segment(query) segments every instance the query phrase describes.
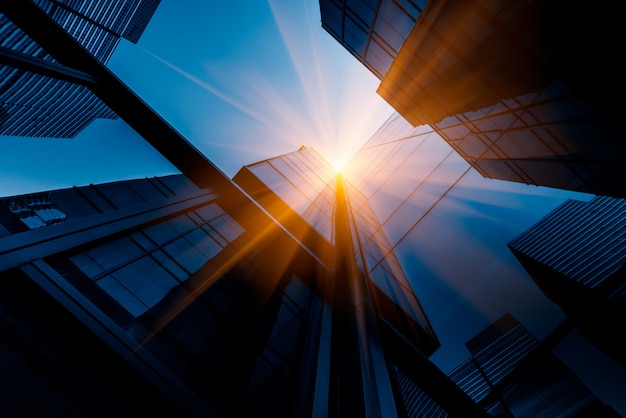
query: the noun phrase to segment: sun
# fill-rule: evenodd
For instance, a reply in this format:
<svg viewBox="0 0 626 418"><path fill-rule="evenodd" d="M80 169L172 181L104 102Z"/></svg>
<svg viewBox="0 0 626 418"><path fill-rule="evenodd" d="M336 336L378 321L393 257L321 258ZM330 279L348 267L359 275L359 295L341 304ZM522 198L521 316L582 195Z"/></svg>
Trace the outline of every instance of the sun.
<svg viewBox="0 0 626 418"><path fill-rule="evenodd" d="M335 159L331 161L330 162L331 166L339 173L342 172L342 171L345 166L347 161L344 159Z"/></svg>

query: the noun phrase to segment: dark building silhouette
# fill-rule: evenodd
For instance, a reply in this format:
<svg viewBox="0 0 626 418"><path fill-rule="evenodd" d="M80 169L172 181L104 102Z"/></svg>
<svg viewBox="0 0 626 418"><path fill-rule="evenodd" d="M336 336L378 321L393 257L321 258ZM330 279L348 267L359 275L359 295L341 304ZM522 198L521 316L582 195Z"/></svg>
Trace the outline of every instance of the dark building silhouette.
<svg viewBox="0 0 626 418"><path fill-rule="evenodd" d="M0 71L0 135L36 137L73 138L96 118L114 119L118 116L109 108L85 85L95 81L84 73L64 67L33 39L17 27L5 16L0 14ZM122 37L136 44L159 4L160 0L138 0L119 2L111 1L41 0L35 3L77 42L99 61L106 64Z"/></svg>
<svg viewBox="0 0 626 418"><path fill-rule="evenodd" d="M427 125L414 128L398 114L394 114L380 128L347 165L343 170L374 209L393 249L417 293L442 345L430 358L439 366L476 401L489 394L489 385L484 379L471 388L461 385L455 375L459 372L467 380L472 373L479 378L480 373L471 362L464 366L470 369L463 372L458 359L450 365L447 357L466 358L467 350L455 349L474 337L477 324L483 324L485 317L494 323L508 310L535 336L542 341L555 332L566 318L532 283L527 272L507 248L507 244L540 219L543 215L573 196L554 189L531 187L514 182L503 182L484 178L473 169ZM398 380L411 389L406 402L433 407L422 415L435 416L438 405L413 383L404 379L400 370ZM593 363L591 354L579 352L582 370L589 369ZM604 225L620 234L619 224L605 220L595 222L595 228ZM596 260L581 260L582 265L593 267L610 257L611 251L607 250L607 256ZM620 382L623 377L607 377L606 381ZM559 340L569 338L571 331L562 333ZM576 199L593 199L588 195L577 195ZM624 369L615 362L610 370ZM553 224L558 225L565 223L565 216ZM619 258L620 250L614 249L615 257ZM587 311L580 300L579 309ZM559 395L554 394L551 399L556 402ZM533 384L541 386L539 377ZM568 254L569 248L563 248L563 254Z"/></svg>
<svg viewBox="0 0 626 418"><path fill-rule="evenodd" d="M392 365L417 380L428 380L421 386L455 415L482 414L481 410L426 359L439 344L392 253L386 255L387 281L372 276L360 263L376 242L386 243L381 235L362 248L345 239L353 233L366 242L369 228L350 219L357 208L335 199L353 199L340 185L326 184L336 196L329 214L333 239L298 240L269 213L234 186L228 195L197 187L181 174L167 177L103 184L4 198L0 219L2 230L0 263L3 280L3 349L7 352L2 395L5 413L32 416L45 411L51 415L91 415L95 409L109 415L166 411L173 416L299 416L394 415L404 407L394 396L395 384L386 368ZM311 159L307 149L278 159ZM38 403L28 402L34 387L41 396ZM360 204L361 216L375 222ZM318 234L310 226L305 236ZM129 395L140 390L143 396ZM127 406L126 396L134 396Z"/></svg>
<svg viewBox="0 0 626 418"><path fill-rule="evenodd" d="M624 266L626 255L623 243L625 237L626 205L623 199L599 196L587 202L568 200L555 209L526 231L511 241L508 246L533 279L551 300L561 306L571 319L588 338L622 365L626 366L625 343L619 334L611 331L622 326L626 318L626 286Z"/></svg>
<svg viewBox="0 0 626 418"><path fill-rule="evenodd" d="M70 188L2 198L0 204L0 361L3 371L0 386L3 414L29 416L130 416L145 415L230 417L251 416L404 417L413 411L407 392L422 394L443 414L462 417L490 416L486 408L447 373L459 356L437 357L460 339L467 342L475 321L490 323L509 311L548 334L561 320L562 311L535 287L504 244L539 217L525 212L532 206L551 208L565 199L559 191L534 188L529 199L525 184L493 183L479 175L427 125L414 127L395 113L361 149L342 174L335 173L313 149L307 148L243 167L231 180L81 46L33 1L0 3L1 15L39 44L61 67L28 67L46 77L62 76L85 87L180 170L182 174ZM487 294L474 294L476 288L489 288ZM514 295L505 291L515 284Z"/></svg>
<svg viewBox="0 0 626 418"><path fill-rule="evenodd" d="M294 240L241 192L222 197L212 190L199 189L182 175L52 191L47 197L65 217L64 222L32 229L33 222L19 211L12 211L13 202L22 201L37 214L37 198L28 195L5 200L2 222L3 332L3 370L2 411L10 416L35 416L44 412L50 416L128 416L140 413L164 413L169 416L253 416L256 410L271 416L290 416L296 408L310 409L311 392L303 392L316 374L316 362L304 353L315 348L323 301L311 290L317 273L323 277L329 267ZM301 404L291 403L299 387ZM30 399L37 392L37 403ZM276 257L272 253L292 255Z"/></svg>
<svg viewBox="0 0 626 418"><path fill-rule="evenodd" d="M304 147L298 151L244 167L233 177L236 182L294 234L305 242L320 242L319 234L335 248L335 289L326 291L339 309L334 331L339 340L331 343L330 350L337 350L337 357L347 364L356 361L362 365L352 364L350 372L331 384L331 404L338 404L338 411L328 410L324 415L367 415L379 410L385 415L401 414L405 408L398 396L394 370L399 369L422 387L429 396L436 398L450 414L483 414L438 368L427 359L439 346L436 336L373 210L364 196L345 179L334 171L314 150ZM315 230L303 235L302 221L294 223L294 211ZM362 396L366 399L365 405L360 404Z"/></svg>
<svg viewBox="0 0 626 418"><path fill-rule="evenodd" d="M577 410L598 401L567 378L561 393L549 390L554 374L544 375L553 358L532 369L524 366L522 376L511 381L512 370L539 344L520 324L507 316L466 344L475 359L446 376L428 359L440 344L373 211L357 190L335 173L311 148L301 150L247 166L238 173L229 194L199 188L182 175L101 184L4 198L0 210L0 261L5 299L0 305L6 325L5 356L4 411L31 416L38 413L88 415L94 410L125 416L140 411L190 416L344 416L355 411L360 416L421 416L425 404L445 416L474 416L488 413L492 416L534 416L526 414L502 415L493 411L510 411L514 404L552 406L554 411ZM507 407L497 408L493 387L518 388L524 381L533 391L507 393ZM489 390L477 396L472 377L487 380ZM42 399L39 403L26 402L36 384ZM139 389L144 394L128 404L125 398ZM342 197L347 202L343 213L339 208ZM424 400L414 401L418 392ZM570 404L573 395L579 404Z"/></svg>
<svg viewBox="0 0 626 418"><path fill-rule="evenodd" d="M465 343L472 356L448 374L453 381L493 417L581 416L610 417L620 417L618 413L609 406L602 404L582 383L551 351L553 343L550 337L543 342L539 341L514 318L508 313L500 318ZM404 396L410 408L408 416L415 417L448 417L446 413L417 387L406 379L401 379Z"/></svg>
<svg viewBox="0 0 626 418"><path fill-rule="evenodd" d="M618 56L612 52L620 39L617 14L607 9L576 8L561 0L519 2L514 0L464 1L431 0L427 2L383 0L345 3L332 0L320 0L322 26L381 80L377 92L414 126L429 124L474 168L485 177L625 198L626 188L621 180L626 160L626 141L618 124L619 116L613 103L605 100L605 92L623 94Z"/></svg>
<svg viewBox="0 0 626 418"><path fill-rule="evenodd" d="M471 359L451 373L450 377L462 387L473 392L476 384L480 387L489 389L486 394L481 390L473 393L473 399L479 401L492 416L532 417L541 416L584 416L615 417L619 416L613 409L602 404L582 383L550 350L558 342L560 327L541 343L511 315L505 314L466 343Z"/></svg>

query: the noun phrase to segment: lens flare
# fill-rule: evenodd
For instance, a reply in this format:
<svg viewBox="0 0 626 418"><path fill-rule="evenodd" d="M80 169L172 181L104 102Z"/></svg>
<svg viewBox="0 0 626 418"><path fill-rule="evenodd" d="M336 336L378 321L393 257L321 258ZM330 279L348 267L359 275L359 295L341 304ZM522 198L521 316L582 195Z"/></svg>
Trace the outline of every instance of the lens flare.
<svg viewBox="0 0 626 418"><path fill-rule="evenodd" d="M341 173L346 164L347 161L346 160L341 158L336 158L338 159L331 160L329 161L332 167L339 173Z"/></svg>

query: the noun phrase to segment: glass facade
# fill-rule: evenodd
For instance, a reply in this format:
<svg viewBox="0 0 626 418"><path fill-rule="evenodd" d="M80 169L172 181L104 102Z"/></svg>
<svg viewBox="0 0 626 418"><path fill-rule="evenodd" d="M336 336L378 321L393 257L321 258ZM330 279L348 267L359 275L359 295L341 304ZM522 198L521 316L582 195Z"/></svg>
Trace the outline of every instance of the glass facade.
<svg viewBox="0 0 626 418"><path fill-rule="evenodd" d="M381 226L421 303L441 343L430 359L476 401L487 394L488 384L466 381L470 375L481 375L469 359L465 342L475 336L476 328L498 320L501 315L511 312L535 335L541 339L550 334L566 317L545 291L545 286L533 288L516 258L506 254L507 243L537 222L546 214L573 198L585 205L594 200L592 195L568 192L557 189L531 187L515 183L483 178L441 138L433 127L425 126L413 127L398 114L394 114L381 127L346 166L343 171L363 194L380 220ZM538 234L529 232L526 236L535 238L534 243L544 242ZM562 218L553 218L548 224L562 225ZM578 300L577 307L588 306L591 301ZM495 403L485 409L497 411L502 405ZM366 167L373 176L362 176L362 167ZM588 361L580 352L577 357L584 363ZM562 254L573 254L568 248L563 247ZM490 358L497 352L507 352L494 349ZM571 239L572 245L582 240ZM606 319L596 318L595 324ZM619 258L619 252L609 252ZM590 261L586 265L599 265ZM548 240L556 245L558 240Z"/></svg>
<svg viewBox="0 0 626 418"><path fill-rule="evenodd" d="M285 225L294 224L293 218L302 218L329 244L334 258L329 261L335 267L332 282L318 284L321 294L329 295L325 301L337 311L332 317L340 317L332 320L343 324L333 326L346 332L344 344L352 347L352 359L343 361L354 362L352 373L361 374L359 385L364 385L363 396L374 399L386 399L385 404L375 407L385 410L396 403L391 400L390 371L381 363L383 356L393 356L394 349L386 347L381 351L371 348L381 345L391 347L396 338L410 342L424 355L429 355L438 345L437 339L376 217L365 198L346 180L338 180L336 171L312 149L304 147L297 151L244 167L234 178L242 188L254 196L261 205ZM345 308L354 313L355 317L343 318ZM324 255L323 247L316 245L309 247ZM359 401L350 400L351 407L358 407ZM345 202L345 214L339 215L343 211L341 201ZM277 205L291 209L276 210ZM335 299L344 292L341 302ZM335 345L331 342L331 351L336 350ZM350 335L359 336L357 342ZM342 223L346 228L342 234Z"/></svg>
<svg viewBox="0 0 626 418"><path fill-rule="evenodd" d="M115 114L105 105L86 87L70 82L26 71L18 67L2 66L0 70L0 96L2 103L0 114L0 134L11 136L49 137L72 138L96 118L116 118ZM0 45L17 54L21 54L58 65L55 60L9 21L4 15L0 14ZM53 95L44 92L57 92Z"/></svg>
<svg viewBox="0 0 626 418"><path fill-rule="evenodd" d="M0 135L30 137L73 138L96 118L117 119L117 115L91 92L88 86L77 84L82 75L62 66L41 47L17 27L4 15L0 13L0 45L4 50L2 56L11 58L17 65L0 67ZM136 43L158 6L159 1L141 1L111 2L38 0L37 5L94 57L104 64L108 61L121 37Z"/></svg>
<svg viewBox="0 0 626 418"><path fill-rule="evenodd" d="M181 174L167 177L130 181L59 190L46 194L47 201L67 213L67 221L31 230L25 225L18 229L20 214L9 210L12 202L27 200L19 196L6 199L0 218L5 235L4 243L15 240L12 250L3 251L2 262L6 276L39 277L42 288L59 287L65 296L47 301L45 311L34 310L35 317L45 313L52 319L60 315L57 310L67 306L79 321L89 324L92 317L99 323L90 327L105 343L113 346L122 357L107 357L107 361L132 363L143 374L178 405L179 414L214 416L253 416L260 412L271 416L292 416L299 407L294 398L310 403L312 381L317 365L316 355L303 357L308 350L315 354L315 345L319 338L322 301L315 289L315 277L328 269L306 251L245 195L223 197L206 189L199 189ZM23 269L7 270L7 264L18 265L29 250L20 257L18 246L36 248L40 240L53 242L50 253L41 252ZM62 413L58 407L81 393L75 389L66 393L48 394L51 403L41 403L54 415ZM7 408L20 411L19 401L5 401ZM53 381L61 376L55 372L43 378ZM27 362L33 361L26 352L18 355ZM110 397L117 400L122 394L114 390ZM12 386L17 382L8 378L5 385ZM7 283L11 292L22 292ZM78 414L89 412L79 405ZM128 413L122 406L116 413ZM4 388L0 396L9 395Z"/></svg>
<svg viewBox="0 0 626 418"><path fill-rule="evenodd" d="M426 4L425 0L414 1L410 0L324 0L319 2L322 19L322 26L355 57L360 61L375 75L381 80L386 74Z"/></svg>
<svg viewBox="0 0 626 418"><path fill-rule="evenodd" d="M509 314L505 314L488 327L469 340L466 344L472 358L451 373L451 378L466 390L471 392L474 399L484 403L493 416L512 417L547 415L575 416L581 413L610 417L615 416L614 410L603 407L598 400L564 364Z"/></svg>
<svg viewBox="0 0 626 418"><path fill-rule="evenodd" d="M494 321L506 312L510 312L535 335L542 339L565 318L564 313L540 289L529 282L528 274L508 252L507 243L568 199L590 200L593 196L554 189L533 187L483 178L428 126L413 127L396 113L378 130L342 171L363 194L375 212L385 234L441 343L431 358L442 370L449 372L468 358L464 343L474 335L473 330ZM358 175L365 165L372 176Z"/></svg>
<svg viewBox="0 0 626 418"><path fill-rule="evenodd" d="M158 303L171 289L185 281L204 266L243 232L242 227L215 204L211 204L200 209L151 226L126 237L115 240L72 256L69 260L83 275L117 301L133 316L137 317Z"/></svg>
<svg viewBox="0 0 626 418"><path fill-rule="evenodd" d="M550 351L550 347L544 346L515 319L509 314L505 314L469 340L465 344L471 354L470 358L449 373L449 377L464 391L483 407L493 417L571 416L588 415L610 418L620 416L613 409L602 404L590 390L584 386L578 377L570 370ZM402 391L407 409L407 415L412 417L431 416L449 416L405 376L398 370Z"/></svg>
<svg viewBox="0 0 626 418"><path fill-rule="evenodd" d="M597 10L586 13L560 0L519 2L511 0L458 2L443 0L433 0L424 5L405 2L339 2L324 0L319 2L323 27L382 81L376 92L414 126L431 125L468 163L484 177L622 198L626 196L626 189L621 181L626 153L624 137L615 108L598 95L598 91L614 91L621 88L621 75L614 70L618 64L610 50L612 44L619 36L615 13ZM386 53L378 53L382 44Z"/></svg>
<svg viewBox="0 0 626 418"><path fill-rule="evenodd" d="M356 266L365 273L377 291L381 306L386 306L393 311L380 312L384 320L393 323L398 310L406 315L409 322L413 322L428 336L424 340L433 339L421 348L428 353L436 344L436 337L386 236L375 213L364 196L346 180L344 180L345 193L348 203L348 215L351 223L353 248L350 257L356 259ZM268 189L275 193L333 245L338 245L334 236L336 229L334 218L336 209L336 189L335 185L337 173L310 147L298 151L248 166L248 170L261 179ZM413 331L405 330L405 338L414 339ZM246 183L241 181L242 187L246 188ZM235 176L236 181L241 177ZM320 177L327 173L327 177Z"/></svg>
<svg viewBox="0 0 626 418"><path fill-rule="evenodd" d="M93 1L67 0L36 0L37 5L49 15L78 42L100 61L104 63L108 61L121 37L136 44L160 3L160 0L144 0L108 1L101 2Z"/></svg>
<svg viewBox="0 0 626 418"><path fill-rule="evenodd" d="M581 332L598 348L610 356L614 361L626 367L625 346L618 333L611 332L626 320L624 270L624 256L622 243L624 239L624 200L603 196L597 196L589 201L570 199L560 205L507 244L519 262L548 297L560 306L577 325Z"/></svg>
<svg viewBox="0 0 626 418"><path fill-rule="evenodd" d="M335 205L335 187L334 180L337 173L316 151L310 148L301 148L299 151L255 163L247 166L242 169L248 171L256 178L261 181L266 188L274 194L301 217L329 242L334 243L334 232L332 226L332 218ZM240 173L235 179L239 179L244 173Z"/></svg>

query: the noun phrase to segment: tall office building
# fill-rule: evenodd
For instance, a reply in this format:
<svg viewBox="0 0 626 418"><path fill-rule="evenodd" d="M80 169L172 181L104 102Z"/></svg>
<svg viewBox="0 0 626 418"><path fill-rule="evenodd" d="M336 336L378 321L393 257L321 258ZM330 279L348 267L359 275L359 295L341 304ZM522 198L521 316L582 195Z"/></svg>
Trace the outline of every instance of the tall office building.
<svg viewBox="0 0 626 418"><path fill-rule="evenodd" d="M447 374L453 381L493 417L579 416L618 417L617 412L610 407L602 404L582 383L551 351L550 343L541 343L513 317L506 313L465 343L471 357ZM415 417L448 416L417 388L409 383L403 387L403 394L410 406L408 416Z"/></svg>
<svg viewBox="0 0 626 418"><path fill-rule="evenodd" d="M36 137L73 138L96 118L114 119L118 116L91 92L87 85L93 81L83 73L64 67L35 41L17 27L4 15L0 14L0 128L0 135ZM106 65L121 37L136 43L159 4L158 0L140 0L117 2L38 0L37 5L77 42L98 60Z"/></svg>
<svg viewBox="0 0 626 418"><path fill-rule="evenodd" d="M394 415L405 409L397 392L397 377L393 370L399 370L419 384L429 396L438 399L451 414L471 413L473 407L464 393L460 392L427 358L439 347L439 342L374 212L362 194L323 160L313 149L303 147L298 151L243 167L233 179L258 202L305 242L311 242L311 235L321 235L334 248L336 283L332 285L335 290L321 291L336 294L333 298L335 309L348 316L336 325L340 343L350 351L337 353L357 361L360 365L352 365L352 373L362 373L364 387L377 386L377 391L371 394L367 388L356 392L347 384L330 387L335 396L349 400L341 415L357 412L360 404L357 400L362 396L385 406L384 413ZM308 236L299 232L302 219L313 229ZM299 224L289 219L302 217ZM362 413L367 415L370 405ZM358 336L358 341L352 341L353 336Z"/></svg>
<svg viewBox="0 0 626 418"><path fill-rule="evenodd" d="M472 394L453 371L450 379L429 359L440 344L375 214L354 188L339 184L331 169L311 148L243 167L228 193L199 188L182 175L110 183L3 198L0 210L3 289L6 298L1 305L6 333L2 342L8 361L3 398L5 410L29 416L44 408L48 413L89 415L93 408L120 415L163 410L175 415L204 416L344 416L355 411L360 416L412 416L417 392L444 416L481 415L489 407L471 403ZM486 358L484 344L467 344L494 386L502 377L491 376L487 362L500 358L497 369L505 376L536 341L520 354L520 336L490 348ZM546 377L533 371L525 378L560 408L569 402L564 393L544 390ZM36 384L42 401L36 404L24 402ZM315 188L323 190L305 205L293 203L316 194ZM341 210L341 197L349 203ZM517 392L510 401L521 401ZM517 353L515 362L506 356ZM316 211L318 216L301 219ZM158 397L156 404L145 397ZM36 298L36 306L25 303Z"/></svg>
<svg viewBox="0 0 626 418"><path fill-rule="evenodd" d="M122 2L110 1L99 2L93 1L65 0L36 0L37 4L82 45L101 61L106 64L121 38L137 43L159 5L160 0L127 0Z"/></svg>
<svg viewBox="0 0 626 418"><path fill-rule="evenodd" d="M626 202L622 199L599 196L589 201L568 200L507 244L512 252L547 296L562 308L588 338L622 365L626 366L625 346L620 334L613 332L626 321L626 283L624 279L624 263L626 255L623 244L625 238L624 227L626 220Z"/></svg>
<svg viewBox="0 0 626 418"><path fill-rule="evenodd" d="M365 197L347 180L340 175L311 148L303 148L298 151L244 167L232 179L284 224L289 222L283 211L276 211L274 202L283 202L319 233L332 245L338 247L338 232L334 215L339 205L337 181L341 182L347 206L347 214L353 240L348 256L355 261L355 266L366 275L368 281L374 285L369 291L374 293L373 297L377 302L383 323L392 326L391 332L399 332L405 340L420 338L412 343L428 356L440 345L432 329L376 215ZM275 194L267 202L263 199Z"/></svg>
<svg viewBox="0 0 626 418"><path fill-rule="evenodd" d="M541 343L510 314L506 314L465 343L472 357L464 364L453 371L449 376L465 390L473 392L471 397L479 402L493 416L529 417L538 416L584 416L615 417L620 416L613 409L602 404L596 397L580 380L552 351L551 337L547 338Z"/></svg>
<svg viewBox="0 0 626 418"><path fill-rule="evenodd" d="M40 208L41 196L17 196L3 200L2 275L3 372L2 396L3 414L22 416L50 415L109 416L161 413L171 416L254 416L257 412L270 416L300 415L311 409L315 375L329 373L316 360L323 315L323 302L312 290L317 276L326 274L329 267L294 239L235 186L226 197L211 189L200 189L182 175L52 191L46 197L47 208ZM65 214L63 222L45 225L45 210ZM36 228L31 219L37 215L43 222ZM32 211L27 217L26 210L11 210L19 205Z"/></svg>
<svg viewBox="0 0 626 418"><path fill-rule="evenodd" d="M458 347L474 335L473 328L463 324L493 322L507 311L524 323L541 321L540 328L530 330L537 335L545 335L563 319L562 313L528 279L527 274L507 248L506 243L573 194L558 190L533 187L483 178L427 125L414 128L396 112L387 120L344 168L343 173L364 196L380 221L381 227L417 293L424 292L420 300L443 345L440 356L446 351L446 339L456 340ZM576 195L581 199L590 198L586 195ZM366 168L368 175L361 174Z"/></svg>
<svg viewBox="0 0 626 418"><path fill-rule="evenodd" d="M6 412L31 416L44 411L52 415L87 415L100 408L106 415L166 412L178 416L343 416L353 413L363 416L399 416L405 408L396 390L394 367L416 382L453 415L482 415L482 411L427 359L439 344L404 274L387 245L368 209L333 177L330 185L335 191L330 215L333 243L298 238L233 183L229 192L198 188L181 174L166 177L88 186L3 198L0 216L2 230L0 262L3 280L2 318L5 331L2 341L4 370L1 395ZM268 174L258 166L293 161L292 170L308 172L302 162L312 161L309 149L258 164L250 170ZM35 389L41 402L25 402ZM283 220L287 226L304 224ZM320 234L311 227L306 235Z"/></svg>
<svg viewBox="0 0 626 418"><path fill-rule="evenodd" d="M614 11L598 8L577 8L561 0L519 2L514 0L464 1L431 0L427 2L384 0L351 2L320 0L322 26L381 80L377 92L414 126L429 124L468 162L485 177L618 197L626 197L626 187L619 179L623 177L626 158L626 143L615 106L604 99L606 91L623 93L617 55L612 52L620 35Z"/></svg>
<svg viewBox="0 0 626 418"><path fill-rule="evenodd" d="M441 345L430 359L447 374L469 357L465 345L476 333L508 312L541 341L545 338L567 317L563 311L546 296L530 279L527 272L506 247L509 242L570 197L582 201L591 200L593 196L484 178L474 170L429 126L413 127L397 113L389 118L346 166L343 172L364 195L376 214L392 248L417 294ZM608 371L597 371L606 381L622 382L624 369L617 364L609 362ZM587 369L593 358L570 346L569 350L579 361L577 374ZM616 401L619 395L613 393L614 399L604 398L605 403ZM599 359L606 360L606 355L599 354Z"/></svg>

